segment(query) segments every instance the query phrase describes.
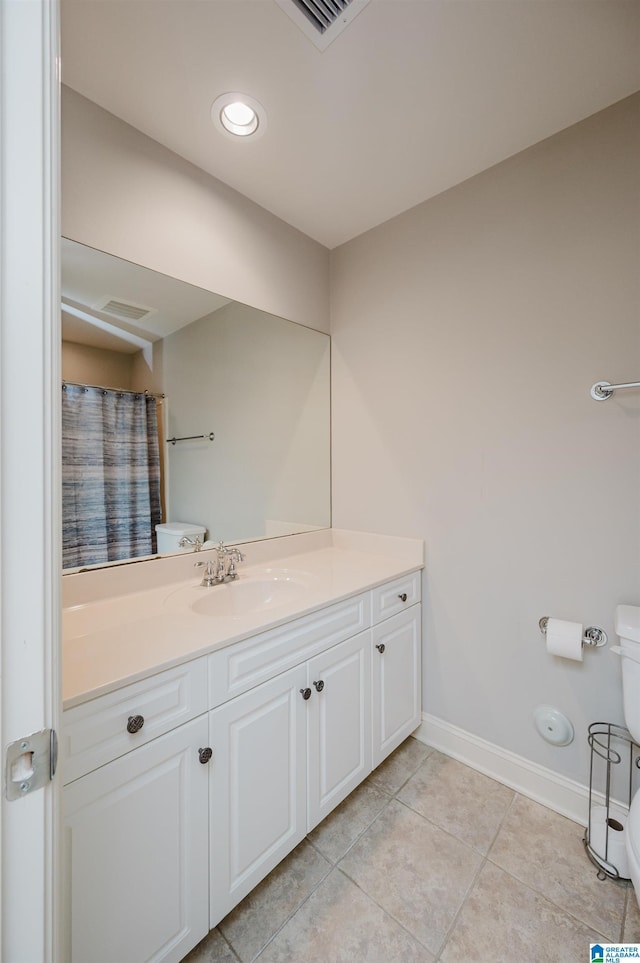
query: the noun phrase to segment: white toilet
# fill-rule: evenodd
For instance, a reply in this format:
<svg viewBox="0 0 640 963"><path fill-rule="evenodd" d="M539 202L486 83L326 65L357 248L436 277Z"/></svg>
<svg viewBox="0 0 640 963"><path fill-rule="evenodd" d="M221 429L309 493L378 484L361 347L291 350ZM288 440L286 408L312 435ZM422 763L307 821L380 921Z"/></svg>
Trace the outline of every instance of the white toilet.
<svg viewBox="0 0 640 963"><path fill-rule="evenodd" d="M623 701L626 725L635 743L640 745L640 606L621 605L616 608L615 623L615 631L620 640L619 652L622 663ZM626 849L630 876L634 886L637 899L640 905L640 788L632 800L626 830Z"/></svg>

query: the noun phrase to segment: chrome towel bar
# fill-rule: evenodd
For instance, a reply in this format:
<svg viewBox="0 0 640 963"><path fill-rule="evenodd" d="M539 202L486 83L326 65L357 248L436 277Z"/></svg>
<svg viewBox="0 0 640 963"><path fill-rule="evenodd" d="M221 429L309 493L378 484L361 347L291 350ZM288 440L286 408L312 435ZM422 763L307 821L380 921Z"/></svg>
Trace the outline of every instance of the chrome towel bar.
<svg viewBox="0 0 640 963"><path fill-rule="evenodd" d="M594 383L590 390L591 397L595 400L602 401L611 397L615 390L630 388L636 388L640 387L640 382L614 384L604 381Z"/></svg>
<svg viewBox="0 0 640 963"><path fill-rule="evenodd" d="M166 439L166 442L174 445L178 442L190 440L207 439L210 441L214 441L215 435L213 431L207 434L203 434L192 436L174 437Z"/></svg>

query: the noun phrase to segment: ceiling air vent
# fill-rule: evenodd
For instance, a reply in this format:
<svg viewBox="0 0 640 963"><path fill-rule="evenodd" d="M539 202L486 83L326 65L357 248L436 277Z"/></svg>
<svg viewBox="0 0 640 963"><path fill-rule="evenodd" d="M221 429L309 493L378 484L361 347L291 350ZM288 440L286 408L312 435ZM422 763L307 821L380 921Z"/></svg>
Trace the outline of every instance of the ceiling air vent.
<svg viewBox="0 0 640 963"><path fill-rule="evenodd" d="M102 312L107 313L119 318L134 321L139 321L155 313L156 309L113 298L108 299L93 306Z"/></svg>
<svg viewBox="0 0 640 963"><path fill-rule="evenodd" d="M325 50L329 45L361 11L369 2L369 0L276 0L277 4L321 51Z"/></svg>

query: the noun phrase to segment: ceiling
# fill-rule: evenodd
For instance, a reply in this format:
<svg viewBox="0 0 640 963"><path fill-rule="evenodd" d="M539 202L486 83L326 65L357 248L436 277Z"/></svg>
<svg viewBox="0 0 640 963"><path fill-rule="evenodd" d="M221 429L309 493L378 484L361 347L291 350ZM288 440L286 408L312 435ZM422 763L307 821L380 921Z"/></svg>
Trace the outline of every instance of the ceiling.
<svg viewBox="0 0 640 963"><path fill-rule="evenodd" d="M329 248L334 247L640 89L640 3L635 0L372 0L324 52L320 52L273 0L62 0L62 79L68 85ZM232 139L216 131L210 119L211 102L225 91L240 91L257 99L267 111L267 127L260 139Z"/></svg>
<svg viewBox="0 0 640 963"><path fill-rule="evenodd" d="M229 299L67 239L61 241L62 291L62 339L125 353L135 353L143 346L164 337L228 304ZM104 308L105 302L117 301L151 309L146 317L132 322ZM135 335L134 341L126 335Z"/></svg>

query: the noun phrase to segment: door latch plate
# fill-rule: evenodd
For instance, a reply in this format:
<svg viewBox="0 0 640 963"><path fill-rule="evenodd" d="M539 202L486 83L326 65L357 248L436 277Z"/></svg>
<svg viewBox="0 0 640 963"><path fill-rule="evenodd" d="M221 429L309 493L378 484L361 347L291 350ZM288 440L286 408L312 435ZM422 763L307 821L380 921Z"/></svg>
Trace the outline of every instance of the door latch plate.
<svg viewBox="0 0 640 963"><path fill-rule="evenodd" d="M12 801L23 797L49 783L55 773L57 762L58 742L55 730L45 729L18 740L7 747L5 774L5 793L7 800Z"/></svg>

